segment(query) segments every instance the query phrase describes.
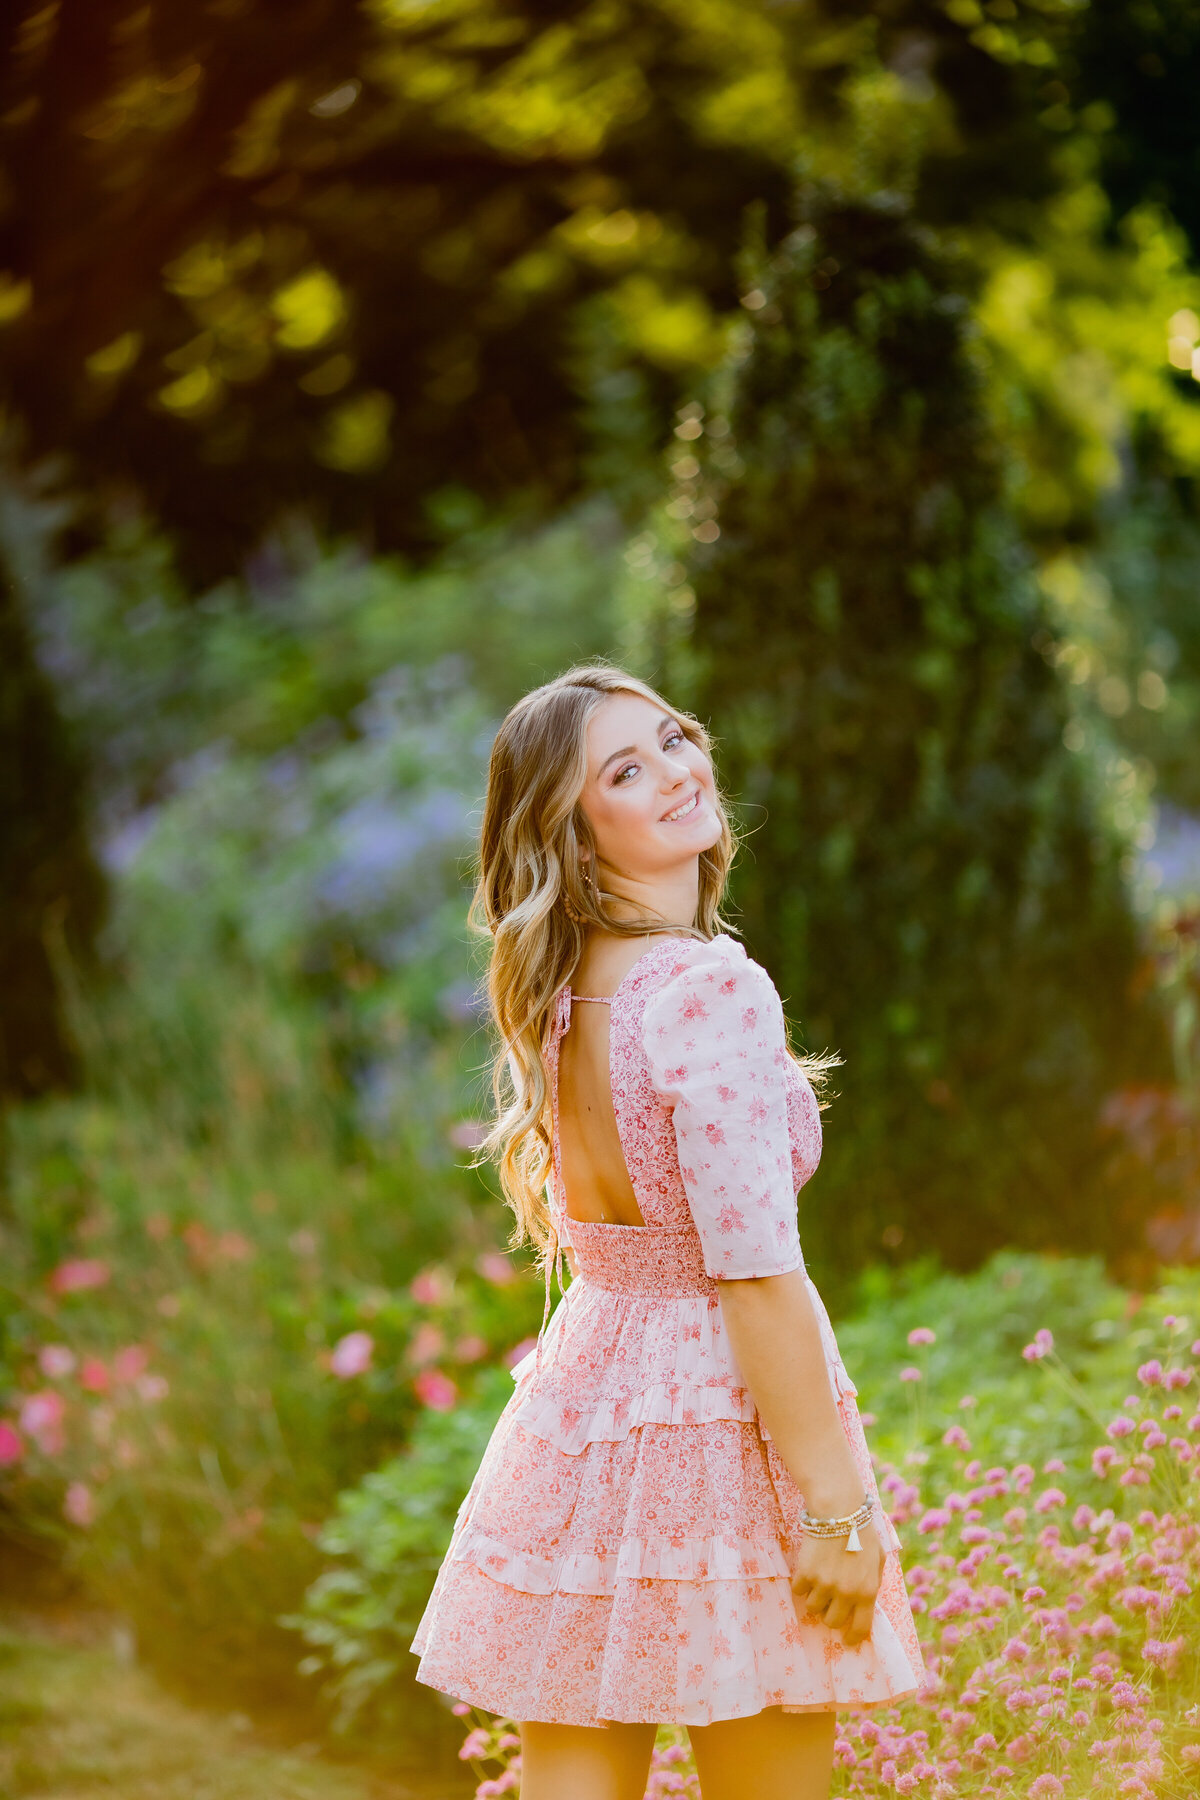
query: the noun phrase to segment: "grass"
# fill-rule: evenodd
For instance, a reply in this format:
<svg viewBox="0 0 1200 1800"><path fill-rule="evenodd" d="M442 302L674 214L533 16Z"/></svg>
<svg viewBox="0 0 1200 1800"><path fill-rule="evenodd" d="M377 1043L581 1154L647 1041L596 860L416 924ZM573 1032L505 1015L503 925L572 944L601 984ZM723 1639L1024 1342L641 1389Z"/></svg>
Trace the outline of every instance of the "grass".
<svg viewBox="0 0 1200 1800"><path fill-rule="evenodd" d="M122 1800L305 1800L458 1800L474 1788L468 1775L456 1780L456 1771L396 1774L372 1767L334 1762L313 1744L276 1742L275 1735L241 1715L199 1709L167 1692L149 1672L131 1659L128 1635L107 1616L72 1604L0 1611L0 1800L83 1800L90 1795L119 1795Z"/></svg>

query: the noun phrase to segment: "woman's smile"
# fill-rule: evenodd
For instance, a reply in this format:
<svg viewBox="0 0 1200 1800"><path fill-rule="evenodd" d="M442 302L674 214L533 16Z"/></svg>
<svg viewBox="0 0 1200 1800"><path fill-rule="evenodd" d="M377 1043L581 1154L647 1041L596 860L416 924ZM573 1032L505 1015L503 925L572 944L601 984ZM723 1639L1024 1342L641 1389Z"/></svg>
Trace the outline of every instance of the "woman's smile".
<svg viewBox="0 0 1200 1800"><path fill-rule="evenodd" d="M662 822L672 823L678 822L693 813L699 805L701 797L698 787L687 800L663 816Z"/></svg>

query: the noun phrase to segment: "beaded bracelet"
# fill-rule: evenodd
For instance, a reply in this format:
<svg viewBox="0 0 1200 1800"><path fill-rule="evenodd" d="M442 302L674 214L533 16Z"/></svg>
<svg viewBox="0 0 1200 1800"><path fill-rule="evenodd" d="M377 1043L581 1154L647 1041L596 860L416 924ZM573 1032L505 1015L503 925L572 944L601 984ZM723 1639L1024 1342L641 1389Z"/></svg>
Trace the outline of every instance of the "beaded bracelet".
<svg viewBox="0 0 1200 1800"><path fill-rule="evenodd" d="M846 1550L851 1553L860 1552L862 1546L858 1535L859 1527L869 1525L873 1511L873 1501L868 1497L855 1512L842 1518L813 1518L805 1509L800 1515L800 1525L805 1532L816 1537L839 1537L849 1533Z"/></svg>

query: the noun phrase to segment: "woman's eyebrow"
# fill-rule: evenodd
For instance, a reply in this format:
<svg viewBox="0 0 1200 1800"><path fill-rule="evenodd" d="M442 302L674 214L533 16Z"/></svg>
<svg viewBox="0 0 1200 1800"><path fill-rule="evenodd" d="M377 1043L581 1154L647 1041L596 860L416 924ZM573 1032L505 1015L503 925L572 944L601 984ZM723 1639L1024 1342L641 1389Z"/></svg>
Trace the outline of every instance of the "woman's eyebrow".
<svg viewBox="0 0 1200 1800"><path fill-rule="evenodd" d="M618 759L636 752L636 745L629 745L612 753L603 763L597 773L597 780L601 777L609 764ZM656 723L656 730L660 731L664 725L677 723L671 715L663 715Z"/></svg>

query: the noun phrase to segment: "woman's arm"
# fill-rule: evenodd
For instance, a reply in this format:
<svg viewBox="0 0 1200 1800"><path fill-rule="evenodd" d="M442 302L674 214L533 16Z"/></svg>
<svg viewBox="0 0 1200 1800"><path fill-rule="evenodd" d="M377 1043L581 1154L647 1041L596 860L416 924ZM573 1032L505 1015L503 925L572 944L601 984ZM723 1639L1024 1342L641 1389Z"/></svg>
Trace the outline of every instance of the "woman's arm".
<svg viewBox="0 0 1200 1800"><path fill-rule="evenodd" d="M802 1270L719 1283L718 1292L731 1346L762 1418L787 1469L813 1517L843 1517L855 1511L865 1495L837 1410L819 1329ZM844 1538L819 1538L804 1532L795 1548L794 1590L806 1611L822 1616L829 1626L841 1629L848 1646L868 1638L885 1554L873 1527L860 1528L861 1552L848 1552Z"/></svg>

